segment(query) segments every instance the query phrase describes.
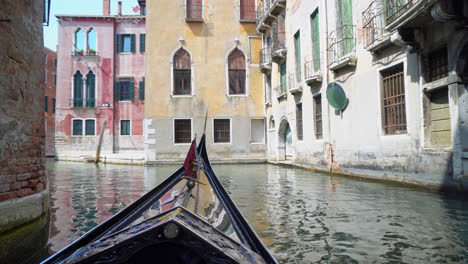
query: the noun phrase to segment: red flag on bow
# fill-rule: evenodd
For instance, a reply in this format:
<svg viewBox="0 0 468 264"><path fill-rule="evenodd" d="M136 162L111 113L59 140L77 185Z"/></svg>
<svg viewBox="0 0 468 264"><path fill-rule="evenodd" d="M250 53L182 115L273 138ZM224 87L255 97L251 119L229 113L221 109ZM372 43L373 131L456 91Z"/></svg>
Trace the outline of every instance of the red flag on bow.
<svg viewBox="0 0 468 264"><path fill-rule="evenodd" d="M197 175L193 175L193 162L196 158L196 140L195 138L192 142L189 150L184 163L184 167L186 175L186 176L191 177L191 176L195 176Z"/></svg>

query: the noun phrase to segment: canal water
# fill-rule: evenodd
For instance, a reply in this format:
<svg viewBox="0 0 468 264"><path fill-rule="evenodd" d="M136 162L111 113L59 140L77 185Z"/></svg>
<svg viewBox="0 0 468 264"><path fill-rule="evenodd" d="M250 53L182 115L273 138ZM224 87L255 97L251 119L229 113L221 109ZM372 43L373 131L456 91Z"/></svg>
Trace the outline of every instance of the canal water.
<svg viewBox="0 0 468 264"><path fill-rule="evenodd" d="M215 165L213 169L239 208L279 263L468 263L468 201L458 197L433 193L400 186L318 174L300 169L263 164L259 165ZM178 167L174 166L148 167L113 165L101 165L67 162L47 162L47 172L50 178L51 202L51 225L49 247L51 253L56 252L160 183Z"/></svg>

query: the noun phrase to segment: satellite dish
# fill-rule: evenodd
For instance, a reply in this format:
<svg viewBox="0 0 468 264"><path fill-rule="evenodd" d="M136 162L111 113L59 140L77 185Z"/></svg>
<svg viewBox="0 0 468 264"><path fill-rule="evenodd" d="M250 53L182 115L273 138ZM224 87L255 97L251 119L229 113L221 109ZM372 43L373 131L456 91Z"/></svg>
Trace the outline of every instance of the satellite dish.
<svg viewBox="0 0 468 264"><path fill-rule="evenodd" d="M347 100L346 95L343 88L338 84L334 82L330 83L327 87L326 94L327 99L332 107L338 110L342 110L346 105Z"/></svg>

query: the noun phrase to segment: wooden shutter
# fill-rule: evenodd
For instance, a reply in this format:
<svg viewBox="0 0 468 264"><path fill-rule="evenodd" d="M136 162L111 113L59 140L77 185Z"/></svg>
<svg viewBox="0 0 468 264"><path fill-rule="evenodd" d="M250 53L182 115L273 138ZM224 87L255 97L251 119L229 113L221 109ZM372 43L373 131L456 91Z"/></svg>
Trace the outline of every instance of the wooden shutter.
<svg viewBox="0 0 468 264"><path fill-rule="evenodd" d="M451 144L451 130L450 113L448 95L448 88L442 88L442 89L435 91L430 94L430 108L431 131L430 142L432 146L442 146L449 147Z"/></svg>
<svg viewBox="0 0 468 264"><path fill-rule="evenodd" d="M320 50L319 23L319 15L318 10L312 14L312 31L313 51L314 67L314 71L316 72L320 70Z"/></svg>
<svg viewBox="0 0 468 264"><path fill-rule="evenodd" d="M85 135L95 135L95 120L85 120Z"/></svg>
<svg viewBox="0 0 468 264"><path fill-rule="evenodd" d="M145 52L145 34L140 34L140 52Z"/></svg>
<svg viewBox="0 0 468 264"><path fill-rule="evenodd" d="M280 68L280 72L281 80L280 78L281 84L281 89L282 93L285 93L286 91L286 63L282 63L284 64L281 64Z"/></svg>
<svg viewBox="0 0 468 264"><path fill-rule="evenodd" d="M354 46L354 36L353 27L352 4L352 0L341 0L341 16L343 29L342 33L343 43L344 56L345 55L349 53L353 50Z"/></svg>
<svg viewBox="0 0 468 264"><path fill-rule="evenodd" d="M116 37L116 53L118 53L122 52L122 36L119 34L117 34Z"/></svg>
<svg viewBox="0 0 468 264"><path fill-rule="evenodd" d="M114 92L114 99L115 101L119 101L120 99L120 82L115 82L114 89L115 87Z"/></svg>
<svg viewBox="0 0 468 264"><path fill-rule="evenodd" d="M296 124L297 136L298 140L303 140L303 116L302 107L302 103L296 105Z"/></svg>
<svg viewBox="0 0 468 264"><path fill-rule="evenodd" d="M131 52L135 52L136 48L135 50L135 40L136 42L135 38L135 34L132 34L130 35L131 39Z"/></svg>
<svg viewBox="0 0 468 264"><path fill-rule="evenodd" d="M301 80L301 54L300 37L300 33L299 31L294 35L295 45L295 50L296 68L296 78L299 83Z"/></svg>
<svg viewBox="0 0 468 264"><path fill-rule="evenodd" d="M145 84L145 82L144 81L140 81L139 84L139 99L143 101L144 101Z"/></svg>
<svg viewBox="0 0 468 264"><path fill-rule="evenodd" d="M78 120L80 119L76 120L73 120L72 125L72 135L82 135L83 133L83 128L83 124L82 120Z"/></svg>
<svg viewBox="0 0 468 264"><path fill-rule="evenodd" d="M129 98L132 102L134 99L134 82L132 81L128 82L130 83L129 92L129 97L131 98Z"/></svg>
<svg viewBox="0 0 468 264"><path fill-rule="evenodd" d="M48 96L45 96L45 112L48 112Z"/></svg>
<svg viewBox="0 0 468 264"><path fill-rule="evenodd" d="M52 109L53 111L53 113L55 113L56 107L56 98L53 98L52 101L53 106L52 104L53 108Z"/></svg>

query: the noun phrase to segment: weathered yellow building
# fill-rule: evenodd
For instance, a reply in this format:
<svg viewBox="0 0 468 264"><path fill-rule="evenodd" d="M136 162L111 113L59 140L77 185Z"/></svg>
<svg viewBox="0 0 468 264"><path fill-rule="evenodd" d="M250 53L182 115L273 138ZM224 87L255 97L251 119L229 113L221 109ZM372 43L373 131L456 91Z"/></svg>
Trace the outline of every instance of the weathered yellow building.
<svg viewBox="0 0 468 264"><path fill-rule="evenodd" d="M191 141L196 133L199 139L203 131L206 106L209 104L208 120L206 125L207 145L211 159L244 161L264 160L266 155L264 109L263 78L259 68L259 53L262 47L262 38L256 33L255 17L255 0L155 0L146 2L147 21L146 28L147 35L145 105L145 146L146 160L148 164L180 159L184 158Z"/></svg>

